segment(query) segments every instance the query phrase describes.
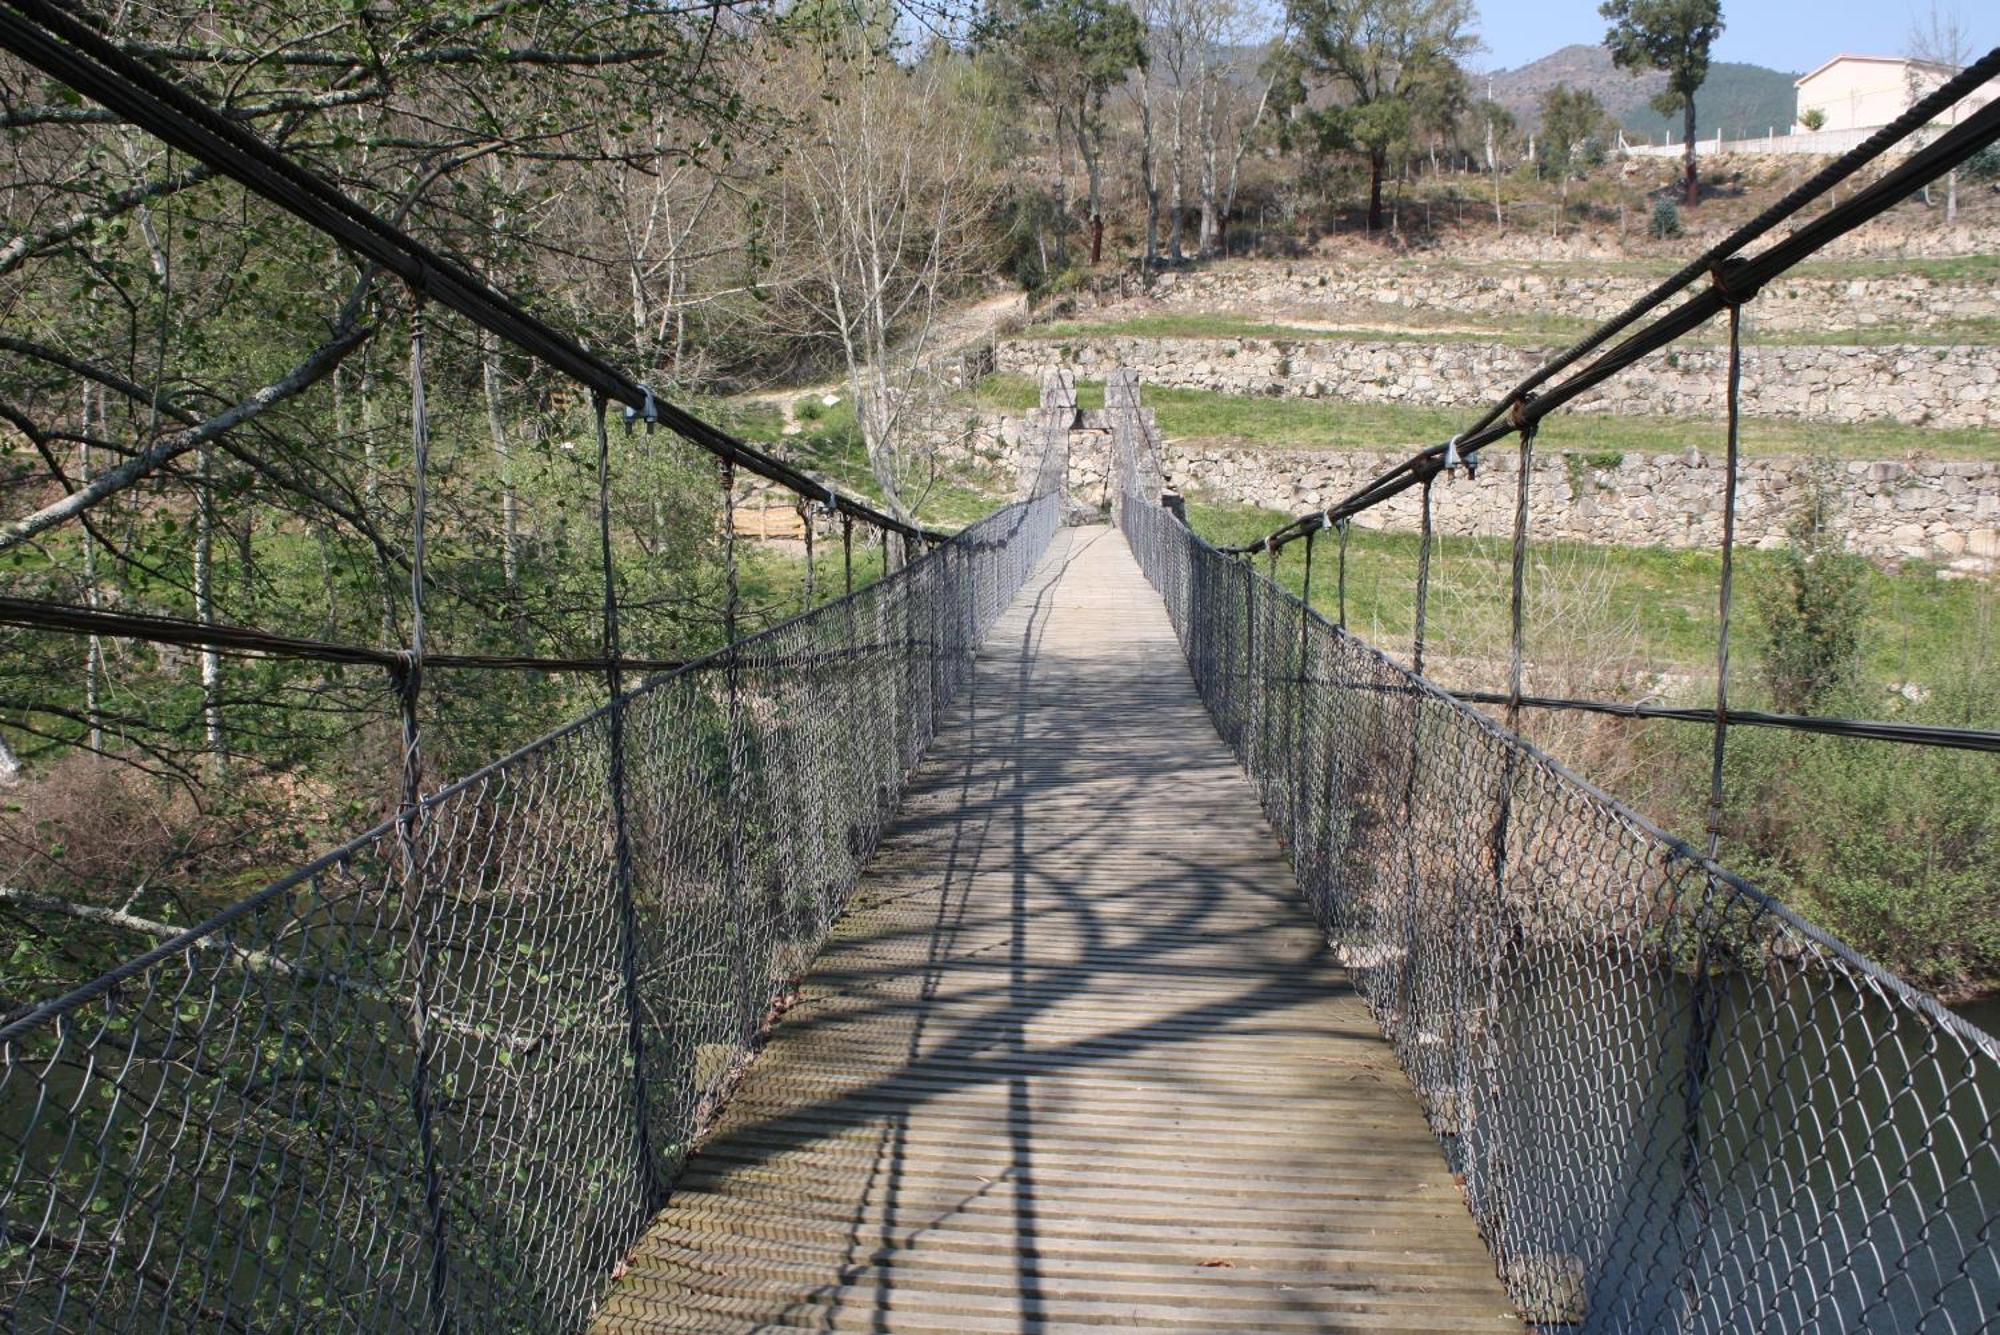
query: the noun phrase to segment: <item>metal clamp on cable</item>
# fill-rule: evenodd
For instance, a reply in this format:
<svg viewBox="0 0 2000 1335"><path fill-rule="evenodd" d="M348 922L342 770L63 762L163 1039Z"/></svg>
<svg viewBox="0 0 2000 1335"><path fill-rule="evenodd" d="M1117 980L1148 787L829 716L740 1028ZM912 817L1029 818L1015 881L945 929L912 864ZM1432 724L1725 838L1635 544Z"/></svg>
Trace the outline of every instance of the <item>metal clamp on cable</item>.
<svg viewBox="0 0 2000 1335"><path fill-rule="evenodd" d="M1456 470L1465 464L1459 450L1460 436L1454 435L1444 444L1444 455L1442 465L1443 470L1449 475L1455 475Z"/></svg>
<svg viewBox="0 0 2000 1335"><path fill-rule="evenodd" d="M650 428L658 423L658 408L654 393L649 385L640 384L644 397L643 409L636 409L629 405L624 408L623 419L628 429L641 417Z"/></svg>
<svg viewBox="0 0 2000 1335"><path fill-rule="evenodd" d="M1738 307L1757 296L1762 284L1744 282L1742 278L1743 271L1748 268L1748 261L1742 256L1733 256L1717 262L1710 270L1711 283L1727 307Z"/></svg>
<svg viewBox="0 0 2000 1335"><path fill-rule="evenodd" d="M1531 391L1522 393L1507 409L1507 419L1511 427L1518 431L1527 432L1535 428L1539 422L1539 418L1529 418L1527 411L1528 407L1537 396Z"/></svg>

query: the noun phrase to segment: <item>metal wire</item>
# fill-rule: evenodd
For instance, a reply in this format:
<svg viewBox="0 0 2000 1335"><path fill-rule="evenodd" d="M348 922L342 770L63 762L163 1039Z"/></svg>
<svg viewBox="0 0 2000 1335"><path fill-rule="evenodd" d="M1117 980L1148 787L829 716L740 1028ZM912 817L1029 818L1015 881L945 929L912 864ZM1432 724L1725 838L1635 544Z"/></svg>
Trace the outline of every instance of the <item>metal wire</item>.
<svg viewBox="0 0 2000 1335"><path fill-rule="evenodd" d="M579 1329L757 1040L772 1005L812 958L896 806L905 779L971 672L973 649L1022 584L1062 518L1053 460L1035 491L881 580L617 697L614 703L433 796L268 889L70 993L0 1023L0 1307L8 1330L172 1330L545 1331Z"/></svg>
<svg viewBox="0 0 2000 1335"><path fill-rule="evenodd" d="M1158 467L1136 412L1112 423L1119 480L1116 519L1168 608L1209 712L1247 770L1317 919L1399 1056L1516 1304L1538 1326L1583 1331L1986 1331L2000 1322L2000 1145L2000 1045L1474 710L1347 633L1194 534L1156 503Z"/></svg>

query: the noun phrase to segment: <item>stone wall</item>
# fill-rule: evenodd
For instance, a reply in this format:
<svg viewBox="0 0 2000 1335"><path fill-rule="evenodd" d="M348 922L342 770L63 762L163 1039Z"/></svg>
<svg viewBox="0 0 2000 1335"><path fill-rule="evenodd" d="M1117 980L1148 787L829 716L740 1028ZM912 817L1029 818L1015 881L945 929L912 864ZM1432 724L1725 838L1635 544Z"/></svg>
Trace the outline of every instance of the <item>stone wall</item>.
<svg viewBox="0 0 2000 1335"><path fill-rule="evenodd" d="M1146 385L1293 397L1327 397L1353 401L1472 407L1499 399L1554 351L1492 343L1348 339L1152 339L1116 337L1081 340L1016 339L996 348L998 369L1034 375L1055 361L1093 379L1123 365L1137 371ZM1840 422L1888 421L1946 427L2000 427L2000 358L1987 346L1752 346L1745 349L1742 383L1745 414ZM1660 351L1575 401L1574 409L1631 415L1721 417L1724 406L1726 356L1721 348L1681 346Z"/></svg>
<svg viewBox="0 0 2000 1335"><path fill-rule="evenodd" d="M1161 274L1150 293L1162 308L1208 312L1231 309L1281 318L1287 314L1325 312L1328 318L1349 318L1370 306L1500 316L1516 313L1559 314L1596 322L1613 316L1647 291L1658 279L1641 274L1585 272L1529 266L1475 269L1420 261L1371 265L1233 264ZM1745 310L1746 328L1778 331L1924 328L1952 320L2000 319L2000 284L1974 281L1939 281L1923 276L1886 276L1850 279L1789 276L1772 281Z"/></svg>
<svg viewBox="0 0 2000 1335"><path fill-rule="evenodd" d="M1821 480L1840 498L1835 513L1852 549L1878 559L1937 561L1953 576L1990 575L2000 570L2000 462L1885 460L1838 464ZM1538 536L1607 544L1712 549L1719 543L1724 476L1717 457L1690 453L1634 455L1593 463L1581 455L1544 451L1537 458L1530 499ZM1295 513L1334 503L1407 456L1380 452L1281 449L1168 441L1162 453L1167 480L1190 493ZM1476 476L1439 481L1434 493L1441 532L1496 536L1512 533L1517 455L1509 442L1485 454ZM1822 464L1793 457L1745 460L1739 478L1738 533L1744 544L1768 548L1783 544L1785 525ZM1095 504L1105 483L1104 434L1089 415L1071 437L1071 494ZM1021 459L1036 429L1019 417L989 421L984 448L991 457ZM1413 531L1418 525L1418 497L1414 489L1356 519L1360 526Z"/></svg>
<svg viewBox="0 0 2000 1335"><path fill-rule="evenodd" d="M1418 256L1436 254L1473 262L1649 259L1678 265L1724 241L1728 227L1704 224L1696 211L1682 211L1685 233L1675 238L1653 238L1646 233L1646 218L1634 209L1625 230L1601 226L1567 228L1557 237L1549 233L1549 205L1509 206L1507 230L1497 233L1490 229L1490 202L1475 203L1470 197L1463 202L1462 217L1479 225L1471 229L1448 231L1427 247L1420 235L1364 238L1351 232L1318 237L1313 244L1315 257L1347 256L1357 263L1378 263L1385 252ZM1955 258L2000 253L2000 225L1962 221L1951 225L1915 217L1902 209L1835 239L1816 253L1819 259ZM1403 216L1413 223L1421 214L1421 205ZM1446 211L1441 206L1436 217L1442 223Z"/></svg>

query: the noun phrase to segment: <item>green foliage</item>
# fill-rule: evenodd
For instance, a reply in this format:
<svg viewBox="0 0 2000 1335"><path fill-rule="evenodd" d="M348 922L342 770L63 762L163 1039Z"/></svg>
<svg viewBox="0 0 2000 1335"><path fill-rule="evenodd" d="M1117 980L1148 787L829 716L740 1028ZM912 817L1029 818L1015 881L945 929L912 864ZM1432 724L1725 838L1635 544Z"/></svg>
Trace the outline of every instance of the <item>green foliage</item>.
<svg viewBox="0 0 2000 1335"><path fill-rule="evenodd" d="M1062 114L1073 115L1101 104L1105 94L1144 60L1141 26L1136 12L1111 0L1001 0L989 6L975 27L975 40L983 47L1006 54L1034 95Z"/></svg>
<svg viewBox="0 0 2000 1335"><path fill-rule="evenodd" d="M1748 874L1802 916L1919 985L1948 989L2000 978L2000 767L1981 754L1739 728L1731 730L1725 776L1726 814L1723 860ZM1679 828L1699 829L1700 777L1706 772L1708 739L1696 728L1672 733ZM1950 695L1942 692L1928 707L1914 711L1919 721L1961 722ZM1959 691L2000 692L2000 682L1989 671L1984 681L1962 676Z"/></svg>
<svg viewBox="0 0 2000 1335"><path fill-rule="evenodd" d="M1739 727L1728 738L1723 861L1774 892L1791 908L1907 978L1938 988L2000 979L2000 768L1986 755ZM1871 713L1961 727L2000 723L2000 670L1992 640L1995 592L1968 581L1940 581L1923 568L1891 573L1864 568L1868 597L1854 702ZM1562 638L1530 643L1530 656L1547 668L1582 644L1605 642L1600 618L1637 620L1636 658L1654 670L1685 673L1698 684L1675 702L1696 703L1708 682L1697 675L1713 651L1717 556L1711 552L1536 542L1531 549L1531 597L1554 567L1596 572L1581 585L1603 590L1599 603L1574 608L1559 622ZM1591 755L1557 747L1558 759L1628 775L1617 791L1684 836L1702 830L1711 733L1697 724L1606 725ZM1509 542L1442 535L1435 543L1427 632L1436 658L1507 642ZM1406 652L1413 624L1417 535L1354 529L1347 556L1346 604L1349 627L1394 655ZM1290 516L1252 506L1207 504L1197 495L1188 507L1193 527L1214 542L1250 542ZM1746 551L1738 559L1739 588L1752 606L1789 588L1789 564L1782 553ZM1337 588L1323 537L1314 568L1313 605L1330 618L1337 612ZM1736 671L1748 685L1763 680L1762 637L1745 636ZM1277 578L1296 594L1304 583L1303 543L1281 550ZM1917 703L1882 688L1893 682L1922 684Z"/></svg>
<svg viewBox="0 0 2000 1335"><path fill-rule="evenodd" d="M1787 528L1789 543L1776 554L1777 578L1760 585L1752 602L1764 637L1762 671L1773 700L1780 712L1807 714L1821 712L1852 689L1857 677L1866 604L1867 562L1848 552L1829 520L1829 485L1823 475L1814 478Z"/></svg>
<svg viewBox="0 0 2000 1335"><path fill-rule="evenodd" d="M1814 107L1808 109L1800 115L1799 121L1807 131L1816 132L1824 128L1827 118L1823 109Z"/></svg>
<svg viewBox="0 0 2000 1335"><path fill-rule="evenodd" d="M2000 181L2000 145L1988 145L1970 158L1960 170L1965 179L1980 183Z"/></svg>
<svg viewBox="0 0 2000 1335"><path fill-rule="evenodd" d="M1670 199L1661 199L1655 203L1649 219L1649 233L1657 239L1672 239L1682 235L1683 227L1678 206Z"/></svg>
<svg viewBox="0 0 2000 1335"><path fill-rule="evenodd" d="M1724 28L1719 0L1605 0L1598 12L1611 23L1604 42L1617 66L1629 70L1659 70L1667 75L1667 89L1653 101L1662 114L1681 110L1690 104L1709 73L1711 47Z"/></svg>
<svg viewBox="0 0 2000 1335"><path fill-rule="evenodd" d="M1032 187L1013 192L1006 198L1000 229L1004 251L1002 262L1005 270L1026 292L1039 293L1047 286L1052 275L1058 268L1048 248L1047 238L1060 233L1065 221L1058 201L1048 190Z"/></svg>
<svg viewBox="0 0 2000 1335"><path fill-rule="evenodd" d="M1540 99L1541 130L1538 139L1538 169L1546 176L1564 181L1604 162L1607 150L1607 139L1614 129L1603 106L1595 94L1586 89L1574 89L1560 82L1544 91Z"/></svg>
<svg viewBox="0 0 2000 1335"><path fill-rule="evenodd" d="M1288 0L1287 27L1293 35L1281 55L1280 77L1273 89L1278 111L1306 130L1307 146L1321 153L1350 152L1364 156L1370 167L1370 227L1381 226L1381 183L1390 156L1406 149L1416 132L1449 128L1470 101L1460 60L1477 48L1471 0ZM1331 98L1310 98L1315 89L1332 93Z"/></svg>
<svg viewBox="0 0 2000 1335"><path fill-rule="evenodd" d="M1698 202L1697 165L1694 144L1697 128L1695 98L1708 76L1711 46L1723 29L1719 0L1604 0L1599 13L1612 23L1604 41L1618 67L1630 70L1656 69L1667 74L1666 88L1651 101L1654 108L1664 114L1682 112L1685 189L1689 204Z"/></svg>

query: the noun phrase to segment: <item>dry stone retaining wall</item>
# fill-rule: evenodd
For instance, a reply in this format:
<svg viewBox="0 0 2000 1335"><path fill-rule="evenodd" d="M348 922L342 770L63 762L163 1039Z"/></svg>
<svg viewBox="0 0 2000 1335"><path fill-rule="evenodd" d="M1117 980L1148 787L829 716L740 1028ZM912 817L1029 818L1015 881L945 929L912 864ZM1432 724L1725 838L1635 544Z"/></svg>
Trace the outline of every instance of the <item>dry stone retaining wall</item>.
<svg viewBox="0 0 2000 1335"><path fill-rule="evenodd" d="M1600 321L1618 313L1653 286L1657 278L1626 273L1598 274L1528 267L1475 269L1413 262L1397 264L1349 265L1237 264L1161 274L1150 294L1162 308L1284 313L1309 312L1337 319L1371 306L1498 316L1523 312ZM1773 280L1745 310L1747 327L1777 331L1924 328L1955 320L2000 318L2000 284L1975 281L1942 281L1922 276L1898 275L1849 279L1789 276Z"/></svg>
<svg viewBox="0 0 2000 1335"><path fill-rule="evenodd" d="M1764 549L1780 546L1795 506L1817 481L1838 498L1834 511L1852 549L1880 560L1935 560L1952 576L1990 575L2000 570L2000 462L1889 460L1828 465L1797 458L1746 459L1739 475L1738 540ZM1537 535L1592 543L1714 549L1720 542L1724 477L1719 458L1697 452L1597 458L1544 450L1537 459L1530 498ZM1167 440L1162 462L1172 485L1211 497L1295 513L1334 503L1406 456L1382 452L1280 449ZM1445 533L1502 536L1512 533L1516 454L1505 442L1484 454L1476 477L1441 480L1434 491L1438 524ZM1104 491L1107 436L1087 414L1071 437L1071 493L1088 502ZM989 422L983 447L992 457L1038 458L1040 437L1026 419L1007 417ZM1356 519L1358 525L1413 532L1420 522L1414 489Z"/></svg>
<svg viewBox="0 0 2000 1335"><path fill-rule="evenodd" d="M1553 350L1468 341L1365 340L1163 339L1112 337L1081 340L1018 339L998 344L997 369L1036 376L1054 360L1088 378L1100 378L1120 366L1136 370L1145 384L1236 393L1472 407L1503 397ZM1888 421L1946 427L2000 427L2000 353L1988 346L1752 346L1745 349L1742 383L1745 413L1834 422ZM1574 402L1575 409L1631 415L1720 417L1724 407L1726 355L1721 348L1680 346L1656 353Z"/></svg>

